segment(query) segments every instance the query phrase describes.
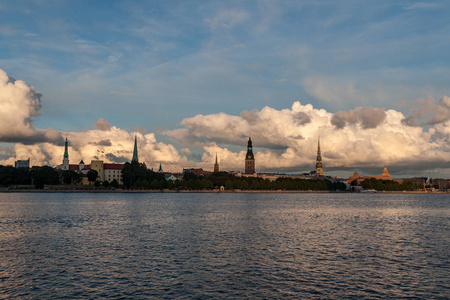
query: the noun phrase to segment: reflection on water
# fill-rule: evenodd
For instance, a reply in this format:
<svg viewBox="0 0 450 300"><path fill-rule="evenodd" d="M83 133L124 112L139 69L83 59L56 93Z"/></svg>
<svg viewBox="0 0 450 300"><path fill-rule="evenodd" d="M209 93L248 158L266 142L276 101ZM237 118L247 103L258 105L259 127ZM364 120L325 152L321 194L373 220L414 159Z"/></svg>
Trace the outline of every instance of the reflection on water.
<svg viewBox="0 0 450 300"><path fill-rule="evenodd" d="M24 299L91 298L269 298L334 298L445 298L450 295L449 276L449 195L381 194L364 195L348 194L0 194L0 298Z"/></svg>

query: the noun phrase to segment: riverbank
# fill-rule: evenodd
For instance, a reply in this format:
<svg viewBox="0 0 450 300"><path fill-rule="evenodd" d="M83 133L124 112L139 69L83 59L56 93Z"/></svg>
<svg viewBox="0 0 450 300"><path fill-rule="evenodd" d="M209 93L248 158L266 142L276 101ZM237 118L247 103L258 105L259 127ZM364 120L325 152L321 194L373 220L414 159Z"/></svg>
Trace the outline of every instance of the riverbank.
<svg viewBox="0 0 450 300"><path fill-rule="evenodd" d="M166 189L160 190L139 190L135 189L131 190L121 189L110 190L104 189L69 189L0 189L0 193L356 193L358 192L346 191L334 191L292 190L243 190L239 189L229 190L212 189L200 190L189 190L185 189L173 190ZM446 191L421 191L377 191L377 193L401 193L424 194L450 193Z"/></svg>

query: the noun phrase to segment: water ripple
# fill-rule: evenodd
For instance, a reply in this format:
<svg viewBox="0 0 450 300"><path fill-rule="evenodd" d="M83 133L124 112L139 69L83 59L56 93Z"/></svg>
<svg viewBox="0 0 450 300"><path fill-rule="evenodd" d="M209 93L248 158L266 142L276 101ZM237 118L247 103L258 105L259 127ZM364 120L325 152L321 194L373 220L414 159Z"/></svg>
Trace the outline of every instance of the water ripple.
<svg viewBox="0 0 450 300"><path fill-rule="evenodd" d="M432 299L448 299L450 294L449 280L449 201L447 195L382 194L368 195L341 194L71 194L1 194L0 203L0 298L19 299L257 299L285 298L290 299L362 299L409 298Z"/></svg>

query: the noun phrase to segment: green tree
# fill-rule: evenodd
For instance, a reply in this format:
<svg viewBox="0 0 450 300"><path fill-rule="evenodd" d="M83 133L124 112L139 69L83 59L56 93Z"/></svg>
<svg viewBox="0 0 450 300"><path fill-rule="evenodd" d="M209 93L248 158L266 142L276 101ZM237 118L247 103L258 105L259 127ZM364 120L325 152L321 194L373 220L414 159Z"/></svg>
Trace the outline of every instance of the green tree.
<svg viewBox="0 0 450 300"><path fill-rule="evenodd" d="M15 184L31 184L31 176L29 168L14 168L14 172L13 170Z"/></svg>
<svg viewBox="0 0 450 300"><path fill-rule="evenodd" d="M94 185L97 189L101 184L101 182L97 180L94 182Z"/></svg>
<svg viewBox="0 0 450 300"><path fill-rule="evenodd" d="M233 182L231 180L227 180L225 183L225 187L228 189L232 189L233 187Z"/></svg>
<svg viewBox="0 0 450 300"><path fill-rule="evenodd" d="M69 170L63 170L62 173L62 180L64 184L71 184L72 180L71 175L70 177L70 173L71 171Z"/></svg>
<svg viewBox="0 0 450 300"><path fill-rule="evenodd" d="M36 166L32 166L30 173L33 181L36 188L43 188L45 184L46 185L55 185L59 184L59 175L57 171L53 168L49 166L44 166L40 167Z"/></svg>
<svg viewBox="0 0 450 300"><path fill-rule="evenodd" d="M153 189L158 189L160 188L160 184L158 180L156 179L154 179L150 184L150 188Z"/></svg>
<svg viewBox="0 0 450 300"><path fill-rule="evenodd" d="M0 164L0 187L1 185L5 186L13 184L31 184L32 178L31 171L27 168L15 168L12 166L1 166Z"/></svg>
<svg viewBox="0 0 450 300"><path fill-rule="evenodd" d="M98 172L95 170L91 170L93 169L89 170L87 174L88 180L88 181L92 183L92 182L96 182L98 177Z"/></svg>
<svg viewBox="0 0 450 300"><path fill-rule="evenodd" d="M167 183L167 188L171 190L172 189L174 189L175 185L175 183L171 180L170 179Z"/></svg>
<svg viewBox="0 0 450 300"><path fill-rule="evenodd" d="M148 170L145 165L136 161L132 161L131 163L128 162L124 164L124 168L122 170L122 180L126 188L135 187L138 180L142 181L137 185L144 188L147 184L142 183L143 181L150 182L157 177L156 173L151 170ZM165 174L158 174L163 176Z"/></svg>
<svg viewBox="0 0 450 300"><path fill-rule="evenodd" d="M113 180L110 185L112 185L110 186L116 189L119 187L119 182L115 179L113 179Z"/></svg>
<svg viewBox="0 0 450 300"><path fill-rule="evenodd" d="M2 185L6 186L14 183L13 180L13 174L14 168L11 166L0 166L0 185Z"/></svg>
<svg viewBox="0 0 450 300"><path fill-rule="evenodd" d="M109 188L110 186L110 185L109 181L105 180L104 182L103 180L102 186L106 188Z"/></svg>
<svg viewBox="0 0 450 300"><path fill-rule="evenodd" d="M242 181L241 188L244 189L248 189L249 185L247 181L243 180L245 181Z"/></svg>
<svg viewBox="0 0 450 300"><path fill-rule="evenodd" d="M259 181L257 180L253 180L251 184L251 188L255 190L258 190L260 188L259 183Z"/></svg>
<svg viewBox="0 0 450 300"><path fill-rule="evenodd" d="M79 184L82 180L82 176L81 172L78 171L78 172L72 170L70 174L72 182L72 184Z"/></svg>

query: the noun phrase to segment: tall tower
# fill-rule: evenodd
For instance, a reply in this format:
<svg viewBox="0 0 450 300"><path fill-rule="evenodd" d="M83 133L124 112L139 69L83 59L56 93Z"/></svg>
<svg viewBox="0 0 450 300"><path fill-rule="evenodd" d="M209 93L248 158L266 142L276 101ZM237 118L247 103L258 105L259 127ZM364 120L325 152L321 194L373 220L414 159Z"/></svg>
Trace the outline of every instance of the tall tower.
<svg viewBox="0 0 450 300"><path fill-rule="evenodd" d="M252 144L251 137L249 137L247 149L247 152L245 160L245 174L254 174L255 172L255 160L252 149Z"/></svg>
<svg viewBox="0 0 450 300"><path fill-rule="evenodd" d="M69 170L69 164L68 147L68 140L66 135L65 146L65 150L62 163L62 170Z"/></svg>
<svg viewBox="0 0 450 300"><path fill-rule="evenodd" d="M320 145L320 137L318 141L318 146L316 162L316 175L319 176L323 176L323 170L321 154Z"/></svg>
<svg viewBox="0 0 450 300"><path fill-rule="evenodd" d="M214 172L219 172L219 166L217 158L217 154L216 152L216 157L214 167Z"/></svg>
<svg viewBox="0 0 450 300"><path fill-rule="evenodd" d="M138 158L137 143L137 138L135 134L135 138L134 147L132 161L134 161L138 162Z"/></svg>

